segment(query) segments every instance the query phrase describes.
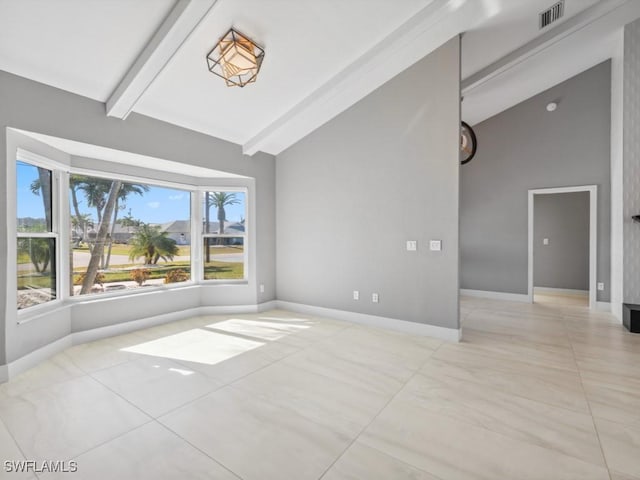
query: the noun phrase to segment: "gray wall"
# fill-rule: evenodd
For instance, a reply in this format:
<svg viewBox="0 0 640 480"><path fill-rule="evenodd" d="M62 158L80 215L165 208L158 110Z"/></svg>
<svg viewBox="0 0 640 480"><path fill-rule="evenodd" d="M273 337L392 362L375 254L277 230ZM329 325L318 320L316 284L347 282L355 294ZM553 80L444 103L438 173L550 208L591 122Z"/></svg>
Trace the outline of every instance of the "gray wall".
<svg viewBox="0 0 640 480"><path fill-rule="evenodd" d="M534 286L553 288L584 290L589 290L589 192L571 192L573 193L541 194L534 195ZM543 241L546 237L549 241L548 245L544 245Z"/></svg>
<svg viewBox="0 0 640 480"><path fill-rule="evenodd" d="M598 301L609 301L610 272L610 65L609 60L590 69L483 122L474 126L478 141L478 153L472 161L461 168L461 242L461 287L467 289L527 294L527 193L528 189L594 184L598 186L598 225L597 282L605 282L605 291L598 291ZM558 103L557 111L550 113L544 108L552 100Z"/></svg>
<svg viewBox="0 0 640 480"><path fill-rule="evenodd" d="M456 37L278 156L276 161L277 265L277 295L280 300L394 318L458 329L458 239L459 41ZM442 239L443 252L428 251L428 239ZM418 252L406 252L406 240L418 240ZM352 300L352 290L360 290L360 301ZM372 292L379 293L380 303L371 303Z"/></svg>
<svg viewBox="0 0 640 480"><path fill-rule="evenodd" d="M102 103L0 71L0 127L10 127L21 129L184 163L188 172L188 164L207 167L256 178L256 183L257 251L256 280L245 287L208 287L178 295L170 294L154 295L153 306L139 297L105 299L97 304L78 304L73 314L69 311L52 313L17 327L15 312L7 312L0 328L0 366L73 331L179 310L186 307L186 300L191 306L204 305L224 305L251 304L275 299L275 158L262 153L251 157L243 156L240 146L137 114L133 114L125 121L107 117ZM6 236L6 208L0 208L0 311L6 312L6 279L7 241L14 241ZM3 128L0 137L0 171L6 171L6 136ZM0 198L6 206L6 190L3 186ZM258 288L259 283L265 283L265 293L260 295Z"/></svg>
<svg viewBox="0 0 640 480"><path fill-rule="evenodd" d="M623 302L627 303L640 304L640 223L635 223L631 220L632 216L640 214L640 133L639 129L640 119L640 94L638 87L640 80L640 19L625 26L624 35L624 80L623 94L624 98L623 107L624 124L623 131L623 237L624 260L623 273Z"/></svg>

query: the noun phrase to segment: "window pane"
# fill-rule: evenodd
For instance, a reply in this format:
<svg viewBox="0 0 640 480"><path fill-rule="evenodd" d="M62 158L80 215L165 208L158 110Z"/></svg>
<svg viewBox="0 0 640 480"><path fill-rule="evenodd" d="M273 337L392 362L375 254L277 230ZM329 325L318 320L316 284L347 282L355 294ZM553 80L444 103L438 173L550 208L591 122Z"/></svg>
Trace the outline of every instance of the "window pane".
<svg viewBox="0 0 640 480"><path fill-rule="evenodd" d="M203 219L204 233L235 235L243 235L245 231L245 193L234 191L214 191L216 192L206 192L204 209L205 213L205 218Z"/></svg>
<svg viewBox="0 0 640 480"><path fill-rule="evenodd" d="M52 232L52 227L52 202L52 174L49 170L19 161L16 164L17 196L17 232Z"/></svg>
<svg viewBox="0 0 640 480"><path fill-rule="evenodd" d="M72 175L70 179L70 208L71 212L72 266L74 282L73 294L77 295L121 290L132 291L149 286L188 281L191 277L190 244L190 193L186 191L136 183L130 183L77 175Z"/></svg>
<svg viewBox="0 0 640 480"><path fill-rule="evenodd" d="M18 238L17 243L17 252L18 256L17 269L18 309L22 309L56 299L55 241L53 238L32 238Z"/></svg>
<svg viewBox="0 0 640 480"><path fill-rule="evenodd" d="M244 237L206 237L204 240L204 280L217 279L244 279Z"/></svg>
<svg viewBox="0 0 640 480"><path fill-rule="evenodd" d="M213 234L211 237L205 236L203 243L203 258L204 272L203 276L204 280L217 279L243 279L245 274L244 237L245 233L246 193L241 191L213 191L205 193L203 228L204 235Z"/></svg>

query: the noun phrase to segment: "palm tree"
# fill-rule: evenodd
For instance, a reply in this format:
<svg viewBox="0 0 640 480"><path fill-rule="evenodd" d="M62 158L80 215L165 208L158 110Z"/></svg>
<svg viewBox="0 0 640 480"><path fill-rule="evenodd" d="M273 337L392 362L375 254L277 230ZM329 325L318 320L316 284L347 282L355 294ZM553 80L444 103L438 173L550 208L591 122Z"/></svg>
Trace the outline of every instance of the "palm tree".
<svg viewBox="0 0 640 480"><path fill-rule="evenodd" d="M206 228L205 232L209 234L209 228L210 208L214 206L217 208L217 217L219 226L218 233L220 235L224 234L226 215L225 206L235 205L240 203L240 200L236 197L236 193L230 192L207 192L206 197ZM206 247L206 262L210 262L210 250L208 244Z"/></svg>
<svg viewBox="0 0 640 480"><path fill-rule="evenodd" d="M159 226L153 226L142 222L131 242L131 249L129 255L130 260L135 260L140 257L144 257L144 261L146 265L155 264L161 259L171 261L180 252L176 242L168 236L168 232L161 232Z"/></svg>
<svg viewBox="0 0 640 480"><path fill-rule="evenodd" d="M88 267L84 277L80 294L85 294L90 292L98 273L99 263L103 255L105 242L110 230L110 222L122 182L114 180L109 188L104 207L104 214L99 226L95 243L91 255Z"/></svg>
<svg viewBox="0 0 640 480"><path fill-rule="evenodd" d="M106 259L103 263L103 268L108 270L110 262L113 243L113 237L119 210L126 208L125 201L130 194L136 194L142 196L144 193L149 191L150 187L142 184L135 184L125 183L121 186L119 194L116 200L109 239L109 245Z"/></svg>

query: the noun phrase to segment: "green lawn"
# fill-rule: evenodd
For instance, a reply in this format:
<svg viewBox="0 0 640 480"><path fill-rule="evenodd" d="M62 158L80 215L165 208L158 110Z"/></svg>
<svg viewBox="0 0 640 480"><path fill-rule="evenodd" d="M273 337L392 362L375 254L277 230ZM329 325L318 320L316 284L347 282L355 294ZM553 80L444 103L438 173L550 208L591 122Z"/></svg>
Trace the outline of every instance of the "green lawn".
<svg viewBox="0 0 640 480"><path fill-rule="evenodd" d="M244 272L242 263L220 262L215 261L206 264L204 275L205 279L242 279ZM51 286L49 273L42 275L38 275L18 276L18 289L33 288L46 288ZM179 269L189 272L190 268L189 262L172 262L158 267L148 268L150 275L149 279L163 279L169 271ZM104 272L105 284L132 281L130 274L130 270ZM74 279L80 275L81 271L74 271Z"/></svg>
<svg viewBox="0 0 640 480"><path fill-rule="evenodd" d="M132 245L124 244L113 244L111 251L112 255L124 255L128 256ZM190 255L190 245L184 246L179 246L179 251L178 256L186 256ZM84 246L72 249L76 252L84 252L89 253L89 249L86 245L82 245ZM105 247L105 255L109 249L106 248Z"/></svg>

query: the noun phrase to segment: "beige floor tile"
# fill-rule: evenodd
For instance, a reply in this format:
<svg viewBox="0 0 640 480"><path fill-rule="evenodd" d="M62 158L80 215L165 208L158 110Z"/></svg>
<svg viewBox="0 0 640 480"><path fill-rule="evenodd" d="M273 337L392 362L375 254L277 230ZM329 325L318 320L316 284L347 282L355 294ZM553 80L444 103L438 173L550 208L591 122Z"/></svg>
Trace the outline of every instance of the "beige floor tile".
<svg viewBox="0 0 640 480"><path fill-rule="evenodd" d="M467 479L607 479L602 449L613 480L638 480L640 449L640 336L627 333L611 315L564 303L523 303L461 298L463 342L455 344L280 310L252 314L199 316L75 347L0 386L0 420L0 454L33 460L77 458L86 467L72 478L222 478L265 479L374 479L462 480ZM173 433L150 418L156 415ZM21 478L1 471L0 478ZM591 413L597 418L597 438Z"/></svg>
<svg viewBox="0 0 640 480"><path fill-rule="evenodd" d="M367 389L281 363L277 363L259 371L233 384L233 387L244 391L255 398L262 398L287 410L298 414L343 435L353 439L367 426L391 398L392 394L383 394Z"/></svg>
<svg viewBox="0 0 640 480"><path fill-rule="evenodd" d="M30 392L19 396L6 398L0 402L0 416L28 460L62 460L71 458L106 441L151 420L138 409L91 378L82 377Z"/></svg>
<svg viewBox="0 0 640 480"><path fill-rule="evenodd" d="M581 372L582 382L594 416L630 425L640 426L640 379L617 375L588 372Z"/></svg>
<svg viewBox="0 0 640 480"><path fill-rule="evenodd" d="M183 360L177 360L181 365L199 372L216 381L224 384L228 384L246 376L288 356L297 352L301 349L285 343L275 342L270 342L256 348L234 354L223 360L216 362L199 362Z"/></svg>
<svg viewBox="0 0 640 480"><path fill-rule="evenodd" d="M600 466L605 466L600 446L591 415L576 412L542 403L529 400L519 396L505 394L485 386L441 376L437 378L419 374L412 378L400 393L397 398L415 405L434 414L441 415L476 426L485 428L510 437L563 453Z"/></svg>
<svg viewBox="0 0 640 480"><path fill-rule="evenodd" d="M122 363L140 358L139 354L131 353L125 349L138 344L145 340L141 334L135 332L125 335L107 338L89 343L77 345L68 349L64 352L72 361L79 368L86 372L90 372L110 367Z"/></svg>
<svg viewBox="0 0 640 480"><path fill-rule="evenodd" d="M262 399L232 387L226 387L162 417L158 420L193 445L232 471L245 480L317 479L334 461L350 443L350 439L309 420L293 412L271 404Z"/></svg>
<svg viewBox="0 0 640 480"><path fill-rule="evenodd" d="M337 461L322 478L322 480L438 480L438 478L381 452L356 441Z"/></svg>
<svg viewBox="0 0 640 480"><path fill-rule="evenodd" d="M561 453L510 437L438 414L434 414L405 401L395 399L367 429L360 437L361 442L422 470L426 471L443 480L463 480L470 479L567 480L582 479L605 480L609 478L606 469Z"/></svg>
<svg viewBox="0 0 640 480"><path fill-rule="evenodd" d="M498 389L503 392L517 395L537 401L581 412L588 413L589 409L578 373L567 370L557 369L516 361L506 362L498 358L467 351L463 345L448 345L441 348L425 365L421 371L426 374L435 376L444 375Z"/></svg>
<svg viewBox="0 0 640 480"><path fill-rule="evenodd" d="M0 419L0 479L35 479L35 475L22 470L18 462L24 461L25 459L22 453L2 421Z"/></svg>
<svg viewBox="0 0 640 480"><path fill-rule="evenodd" d="M468 327L464 327L463 341L466 349L479 353L501 358L505 361L522 361L555 368L559 368L576 371L577 369L573 352L569 346L561 346L535 343L521 337L479 331Z"/></svg>
<svg viewBox="0 0 640 480"><path fill-rule="evenodd" d="M100 446L74 459L77 464L77 472L70 474L57 474L41 475L41 479L65 478L83 480L113 480L117 479L156 480L194 479L239 480L239 478L219 464L156 422L151 422Z"/></svg>
<svg viewBox="0 0 640 480"><path fill-rule="evenodd" d="M13 378L8 382L0 385L0 392L10 396L16 396L34 390L45 387L84 375L83 371L79 369L65 353L60 353L43 362L36 367L22 373Z"/></svg>
<svg viewBox="0 0 640 480"><path fill-rule="evenodd" d="M640 480L640 476L634 476L618 473L620 472L610 471L611 480Z"/></svg>
<svg viewBox="0 0 640 480"><path fill-rule="evenodd" d="M222 382L216 381L205 376L176 362L161 358L153 357L149 357L121 364L92 373L91 376L151 416L156 417L204 395L222 386Z"/></svg>
<svg viewBox="0 0 640 480"><path fill-rule="evenodd" d="M640 428L628 426L620 423L613 422L595 417L596 426L608 466L611 470L621 474L634 476L640 474Z"/></svg>
<svg viewBox="0 0 640 480"><path fill-rule="evenodd" d="M400 390L404 383L412 374L411 370L404 368L394 368L384 364L381 368L373 368L368 357L353 355L346 353L341 356L318 346L314 346L300 351L282 360L282 363L294 366L301 369L382 394L393 394Z"/></svg>

